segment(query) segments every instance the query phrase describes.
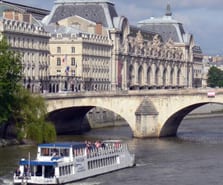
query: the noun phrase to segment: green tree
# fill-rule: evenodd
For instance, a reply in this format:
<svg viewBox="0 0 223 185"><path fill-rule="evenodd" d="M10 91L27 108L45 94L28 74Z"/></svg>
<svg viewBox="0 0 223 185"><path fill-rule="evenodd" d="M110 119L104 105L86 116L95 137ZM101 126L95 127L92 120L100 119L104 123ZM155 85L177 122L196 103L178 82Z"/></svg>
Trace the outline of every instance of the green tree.
<svg viewBox="0 0 223 185"><path fill-rule="evenodd" d="M25 139L29 139L34 141L38 143L47 142L51 142L56 140L56 134L55 127L51 123L46 121L47 110L46 105L44 100L41 96L37 95L32 95L28 90L21 88L20 89L17 93L17 97L16 101L17 101L13 114L13 122L16 123L18 138L18 139L22 140Z"/></svg>
<svg viewBox="0 0 223 185"><path fill-rule="evenodd" d="M223 87L223 71L218 68L214 66L210 68L208 72L208 76L207 83L209 87Z"/></svg>
<svg viewBox="0 0 223 185"><path fill-rule="evenodd" d="M3 38L0 42L0 125L4 123L10 118L12 110L14 105L15 99L15 94L14 92L18 90L20 86L18 82L20 82L22 78L22 73L21 75L22 68L20 56L14 52L10 50L10 48L5 38Z"/></svg>
<svg viewBox="0 0 223 185"><path fill-rule="evenodd" d="M56 138L56 132L52 123L46 122L46 117L47 113L46 106L45 102L43 98L39 96L31 94L29 91L24 89L21 84L22 76L22 69L21 58L19 54L12 51L5 38L0 41L0 126L3 124L15 124L17 131L17 137L21 140L26 139L30 139L36 141L37 143L44 142L54 141Z"/></svg>

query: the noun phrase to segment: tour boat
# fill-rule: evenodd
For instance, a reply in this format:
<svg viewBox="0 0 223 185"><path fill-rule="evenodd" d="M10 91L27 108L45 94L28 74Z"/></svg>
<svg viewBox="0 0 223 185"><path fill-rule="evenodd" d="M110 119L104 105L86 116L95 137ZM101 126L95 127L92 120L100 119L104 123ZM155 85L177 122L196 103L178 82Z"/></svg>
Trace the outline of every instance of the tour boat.
<svg viewBox="0 0 223 185"><path fill-rule="evenodd" d="M108 140L103 142L98 141L93 144L89 142L70 142L56 143L42 144L38 145L37 153L37 157L35 160L25 159L20 160L18 169L15 172L13 178L13 182L15 185L42 184L46 185L49 184L64 184L70 182L79 180L90 177L133 166L135 165L135 156L129 152L127 144L119 140Z"/></svg>

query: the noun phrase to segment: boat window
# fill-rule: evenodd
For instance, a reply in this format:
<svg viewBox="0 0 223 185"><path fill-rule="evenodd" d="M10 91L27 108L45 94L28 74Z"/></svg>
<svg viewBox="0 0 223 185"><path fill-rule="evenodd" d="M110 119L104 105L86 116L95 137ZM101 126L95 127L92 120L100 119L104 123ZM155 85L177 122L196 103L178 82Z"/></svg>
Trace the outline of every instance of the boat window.
<svg viewBox="0 0 223 185"><path fill-rule="evenodd" d="M42 176L42 166L38 165L37 167L36 176Z"/></svg>
<svg viewBox="0 0 223 185"><path fill-rule="evenodd" d="M49 148L41 148L41 156L49 156L50 155Z"/></svg>
<svg viewBox="0 0 223 185"><path fill-rule="evenodd" d="M68 157L69 155L69 149L67 148L41 148L41 156L61 156L61 157L63 156Z"/></svg>
<svg viewBox="0 0 223 185"><path fill-rule="evenodd" d="M55 148L53 149L51 149L51 155L54 156L59 156L59 152L60 154L59 149Z"/></svg>
<svg viewBox="0 0 223 185"><path fill-rule="evenodd" d="M63 148L61 148L60 151L60 155L63 156L68 157L69 155L69 149Z"/></svg>
<svg viewBox="0 0 223 185"><path fill-rule="evenodd" d="M53 166L45 166L45 170L44 175L45 178L49 178L54 176L54 171L55 171Z"/></svg>

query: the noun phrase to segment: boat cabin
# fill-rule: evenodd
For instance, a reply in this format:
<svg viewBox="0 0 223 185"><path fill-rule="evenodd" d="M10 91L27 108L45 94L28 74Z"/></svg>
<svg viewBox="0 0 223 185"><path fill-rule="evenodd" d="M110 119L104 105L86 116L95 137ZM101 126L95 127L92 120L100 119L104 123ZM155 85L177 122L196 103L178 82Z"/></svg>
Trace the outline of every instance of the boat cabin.
<svg viewBox="0 0 223 185"><path fill-rule="evenodd" d="M46 178L54 177L56 175L70 174L74 165L70 164L72 162L74 157L81 156L85 155L86 148L86 144L82 143L78 143L74 142L76 143L60 143L42 144L38 145L37 153L37 157L36 160L29 160L21 159L19 163L20 167L17 174L19 175L22 174L25 176L43 176ZM61 162L63 162L63 166L56 169L55 168L55 167L60 166ZM67 161L68 165L64 165L64 161L66 163Z"/></svg>

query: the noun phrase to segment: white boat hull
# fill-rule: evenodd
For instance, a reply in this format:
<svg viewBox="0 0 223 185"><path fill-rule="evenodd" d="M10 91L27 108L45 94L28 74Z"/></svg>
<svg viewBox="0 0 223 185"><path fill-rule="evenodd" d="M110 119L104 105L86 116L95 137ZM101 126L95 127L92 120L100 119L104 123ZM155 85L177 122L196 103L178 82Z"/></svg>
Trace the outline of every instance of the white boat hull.
<svg viewBox="0 0 223 185"><path fill-rule="evenodd" d="M69 161L61 160L57 162L54 168L54 176L46 176L46 172L39 176L33 175L33 174L25 176L19 175L14 175L14 185L32 185L37 184L46 185L65 184L69 182L77 181L82 179L107 173L125 168L131 167L135 165L135 156L127 151L127 147L122 147L121 149L115 150L111 148L98 151L98 153L93 152L88 155L86 151L80 156L73 157L73 161ZM44 166L42 172L49 165L45 160ZM34 161L38 164L35 166L44 161Z"/></svg>

